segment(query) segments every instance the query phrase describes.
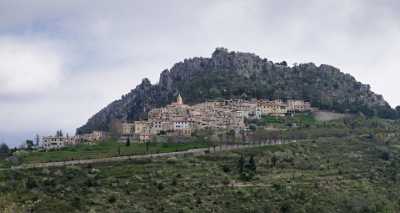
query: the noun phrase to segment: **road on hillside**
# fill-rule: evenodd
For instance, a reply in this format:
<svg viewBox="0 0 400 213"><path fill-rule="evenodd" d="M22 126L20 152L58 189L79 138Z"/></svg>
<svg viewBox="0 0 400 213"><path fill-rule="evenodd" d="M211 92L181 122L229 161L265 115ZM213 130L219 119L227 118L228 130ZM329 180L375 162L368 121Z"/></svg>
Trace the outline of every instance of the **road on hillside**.
<svg viewBox="0 0 400 213"><path fill-rule="evenodd" d="M12 166L11 169L26 169L37 168L58 167L74 165L92 164L101 163L115 162L131 160L140 159L159 158L185 156L194 156L205 155L210 153L233 150L247 148L267 146L282 144L283 142L278 140L271 143L245 144L239 145L225 145L206 148L192 149L184 151L173 152L152 154L138 155L124 156L112 157L108 158L90 159L80 160L62 161L56 162L38 163L24 164L17 166ZM284 143L292 143L297 141L291 141L289 142L285 141Z"/></svg>

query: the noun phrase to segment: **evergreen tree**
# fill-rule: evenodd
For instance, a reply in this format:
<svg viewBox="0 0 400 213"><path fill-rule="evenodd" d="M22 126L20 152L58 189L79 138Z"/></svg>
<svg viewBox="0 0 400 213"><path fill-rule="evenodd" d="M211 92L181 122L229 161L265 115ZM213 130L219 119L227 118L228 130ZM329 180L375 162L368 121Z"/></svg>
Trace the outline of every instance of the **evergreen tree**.
<svg viewBox="0 0 400 213"><path fill-rule="evenodd" d="M149 149L149 141L145 141L146 147L146 153L148 153Z"/></svg>
<svg viewBox="0 0 400 213"><path fill-rule="evenodd" d="M26 140L26 145L28 150L31 150L34 144L32 140Z"/></svg>
<svg viewBox="0 0 400 213"><path fill-rule="evenodd" d="M1 143L0 146L0 154L7 154L11 151L10 150L7 144L3 143Z"/></svg>
<svg viewBox="0 0 400 213"><path fill-rule="evenodd" d="M249 170L253 172L256 172L256 163L254 159L254 156L252 155L249 160L248 165Z"/></svg>
<svg viewBox="0 0 400 213"><path fill-rule="evenodd" d="M241 156L238 163L239 172L240 174L243 173L244 169L245 161L243 155L241 155Z"/></svg>
<svg viewBox="0 0 400 213"><path fill-rule="evenodd" d="M130 146L130 138L128 137L126 142L126 146Z"/></svg>
<svg viewBox="0 0 400 213"><path fill-rule="evenodd" d="M36 133L35 140L35 146L39 146L40 140L40 136L37 134Z"/></svg>

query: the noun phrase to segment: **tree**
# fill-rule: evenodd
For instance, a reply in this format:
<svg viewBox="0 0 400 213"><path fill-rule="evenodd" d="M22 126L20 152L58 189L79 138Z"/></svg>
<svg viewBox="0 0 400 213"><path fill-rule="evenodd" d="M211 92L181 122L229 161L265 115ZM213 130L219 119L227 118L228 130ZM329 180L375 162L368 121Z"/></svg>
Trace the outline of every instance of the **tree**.
<svg viewBox="0 0 400 213"><path fill-rule="evenodd" d="M220 145L220 149L222 149L222 145L223 145L225 141L225 137L226 138L224 133L220 133L216 136L218 136L218 144Z"/></svg>
<svg viewBox="0 0 400 213"><path fill-rule="evenodd" d="M257 128L258 127L254 124L250 124L249 127L249 128L251 131L255 131Z"/></svg>
<svg viewBox="0 0 400 213"><path fill-rule="evenodd" d="M122 122L118 119L113 119L110 124L110 135L113 139L117 139L121 136L122 126Z"/></svg>
<svg viewBox="0 0 400 213"><path fill-rule="evenodd" d="M260 128L256 129L256 130L254 134L254 137L257 142L260 143L264 141L268 138L269 134L268 131L263 128Z"/></svg>
<svg viewBox="0 0 400 213"><path fill-rule="evenodd" d="M242 130L240 131L241 137L241 141L243 144L246 140L246 134L244 130Z"/></svg>
<svg viewBox="0 0 400 213"><path fill-rule="evenodd" d="M39 146L40 140L40 136L37 134L36 133L35 140L35 145L38 146Z"/></svg>
<svg viewBox="0 0 400 213"><path fill-rule="evenodd" d="M130 138L128 137L126 142L126 146L130 146Z"/></svg>
<svg viewBox="0 0 400 213"><path fill-rule="evenodd" d="M235 142L235 138L236 132L232 129L230 130L226 133L226 134L228 142L229 143L233 143Z"/></svg>
<svg viewBox="0 0 400 213"><path fill-rule="evenodd" d="M243 155L244 154L242 154L238 162L239 173L242 173L244 169L245 161Z"/></svg>
<svg viewBox="0 0 400 213"><path fill-rule="evenodd" d="M149 151L149 142L151 141L146 140L145 143L146 149L146 153L150 152Z"/></svg>
<svg viewBox="0 0 400 213"><path fill-rule="evenodd" d="M28 150L31 150L34 144L32 140L26 140L26 145Z"/></svg>
<svg viewBox="0 0 400 213"><path fill-rule="evenodd" d="M249 160L248 167L250 171L255 172L256 172L256 163L254 159L254 156L252 155Z"/></svg>
<svg viewBox="0 0 400 213"><path fill-rule="evenodd" d="M213 148L213 149L215 153L215 149L220 140L220 139L217 134L214 134L210 136L208 140L209 140L209 142Z"/></svg>
<svg viewBox="0 0 400 213"><path fill-rule="evenodd" d="M243 155L241 155L241 157L239 160L238 166L239 168L240 179L246 181L250 181L255 176L256 172L256 163L253 155L250 157L248 162L246 165Z"/></svg>
<svg viewBox="0 0 400 213"><path fill-rule="evenodd" d="M397 114L396 118L400 118L400 106L396 106L396 108L395 109L397 113L395 114Z"/></svg>
<svg viewBox="0 0 400 213"><path fill-rule="evenodd" d="M63 133L62 130L57 130L56 135L56 137L63 137Z"/></svg>
<svg viewBox="0 0 400 213"><path fill-rule="evenodd" d="M7 144L3 143L1 143L0 146L0 154L9 154L10 150Z"/></svg>

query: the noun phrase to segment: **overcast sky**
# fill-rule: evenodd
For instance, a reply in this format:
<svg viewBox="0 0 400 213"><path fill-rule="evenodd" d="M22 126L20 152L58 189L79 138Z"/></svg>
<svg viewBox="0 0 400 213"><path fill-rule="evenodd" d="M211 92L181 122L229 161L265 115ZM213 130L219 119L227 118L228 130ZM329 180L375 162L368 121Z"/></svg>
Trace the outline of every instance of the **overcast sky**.
<svg viewBox="0 0 400 213"><path fill-rule="evenodd" d="M209 57L215 48L223 46L230 50L252 52L274 61L309 62L331 64L352 75L362 82L370 84L373 91L383 95L392 106L400 105L400 88L398 67L400 50L400 0L349 0L315 1L263 0L229 1L205 0L153 1L117 0L113 1L37 0L33 1L11 0L0 0L0 140L15 145L37 133L43 135L52 134L59 128L71 134L91 116L112 101L131 90L146 76L156 84L160 72L185 58L197 56Z"/></svg>

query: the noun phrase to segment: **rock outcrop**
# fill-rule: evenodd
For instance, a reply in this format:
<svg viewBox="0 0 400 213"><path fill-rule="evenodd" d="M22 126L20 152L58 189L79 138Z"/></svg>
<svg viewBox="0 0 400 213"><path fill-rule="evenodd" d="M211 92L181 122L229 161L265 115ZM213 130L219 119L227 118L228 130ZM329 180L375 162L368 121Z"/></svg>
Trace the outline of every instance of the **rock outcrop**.
<svg viewBox="0 0 400 213"><path fill-rule="evenodd" d="M251 53L231 52L224 48L217 48L210 58L197 58L187 59L174 65L170 70L165 70L161 73L159 82L153 85L148 79L144 79L141 84L120 99L113 102L89 119L85 125L77 129L78 134L86 133L95 130L108 130L110 122L114 119L125 121L132 121L146 118L147 113L151 108L163 106L175 100L177 94L181 93L185 101L190 104L202 102L208 99L251 98L287 99L291 98L311 100L313 106L332 111L350 113L362 113L368 116L377 116L385 118L391 118L396 116L396 112L382 97L371 91L369 86L356 81L351 75L342 73L339 69L329 65L317 65L310 63L288 66L286 62L274 63Z"/></svg>

